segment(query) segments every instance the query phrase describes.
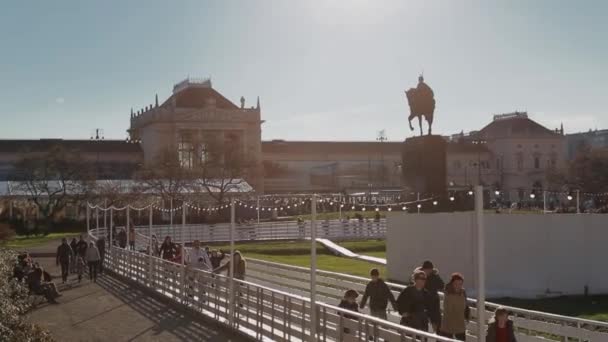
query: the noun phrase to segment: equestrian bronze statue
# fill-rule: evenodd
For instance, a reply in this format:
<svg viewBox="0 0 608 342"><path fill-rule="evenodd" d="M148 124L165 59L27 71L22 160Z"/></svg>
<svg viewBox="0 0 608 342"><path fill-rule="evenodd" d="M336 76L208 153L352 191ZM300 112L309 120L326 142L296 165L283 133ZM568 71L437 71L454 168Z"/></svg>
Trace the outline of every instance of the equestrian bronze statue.
<svg viewBox="0 0 608 342"><path fill-rule="evenodd" d="M418 117L421 137L423 134L424 136L422 124L422 116L424 116L428 124L428 135L431 135L432 130L433 116L435 108L435 102L433 90L424 82L423 76L419 76L418 80L418 84L416 88L411 88L405 92L410 109L410 114L408 118L410 128L413 132L414 128L411 122L415 117Z"/></svg>

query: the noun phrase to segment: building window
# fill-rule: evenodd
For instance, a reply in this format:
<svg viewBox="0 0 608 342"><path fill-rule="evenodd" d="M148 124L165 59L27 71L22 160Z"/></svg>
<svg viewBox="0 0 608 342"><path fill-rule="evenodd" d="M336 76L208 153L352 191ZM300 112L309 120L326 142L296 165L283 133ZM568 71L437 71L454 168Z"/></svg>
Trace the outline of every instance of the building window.
<svg viewBox="0 0 608 342"><path fill-rule="evenodd" d="M516 162L518 172L523 170L523 154L521 153L517 153L516 156Z"/></svg>
<svg viewBox="0 0 608 342"><path fill-rule="evenodd" d="M208 162L210 157L209 154L208 145L205 143L200 143L198 149L199 147L198 153L199 151L199 162L200 164L204 164Z"/></svg>
<svg viewBox="0 0 608 342"><path fill-rule="evenodd" d="M193 167L194 155L194 147L191 141L191 134L183 133L180 140L178 144L178 155L180 166L184 168L189 168L189 169Z"/></svg>
<svg viewBox="0 0 608 342"><path fill-rule="evenodd" d="M455 160L453 163L453 167L456 169L460 169L462 165L461 166L461 161L459 160Z"/></svg>
<svg viewBox="0 0 608 342"><path fill-rule="evenodd" d="M534 156L534 167L535 169L539 169L540 167L540 157L538 156Z"/></svg>

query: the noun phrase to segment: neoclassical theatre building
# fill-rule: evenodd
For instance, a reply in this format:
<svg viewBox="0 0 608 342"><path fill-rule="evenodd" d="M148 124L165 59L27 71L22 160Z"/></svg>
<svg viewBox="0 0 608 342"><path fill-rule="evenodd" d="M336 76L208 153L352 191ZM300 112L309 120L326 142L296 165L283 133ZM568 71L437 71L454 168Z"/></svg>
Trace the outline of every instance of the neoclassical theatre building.
<svg viewBox="0 0 608 342"><path fill-rule="evenodd" d="M249 160L243 177L259 193L337 192L356 193L376 191L398 191L402 189L402 142L370 141L360 142L262 140L262 111L259 100L251 107L241 96L238 105L225 97L213 87L210 79L187 79L176 84L171 95L162 103L158 100L142 109L131 112L129 140L70 140L52 139L30 140L0 140L0 182L10 179L21 150L42 151L54 145L62 145L70 149L78 149L88 161L96 164L99 179L128 179L133 177L138 167L155 162L164 151L176 153L182 166L191 167L204 156L209 146L236 149ZM512 200L524 199L529 189L547 186L546 171L566 165L567 155L567 138L560 129L548 129L531 119L528 114L516 112L504 115L495 115L492 121L481 130L444 137L448 141L446 185L453 190L465 189L477 184L500 187L511 190Z"/></svg>

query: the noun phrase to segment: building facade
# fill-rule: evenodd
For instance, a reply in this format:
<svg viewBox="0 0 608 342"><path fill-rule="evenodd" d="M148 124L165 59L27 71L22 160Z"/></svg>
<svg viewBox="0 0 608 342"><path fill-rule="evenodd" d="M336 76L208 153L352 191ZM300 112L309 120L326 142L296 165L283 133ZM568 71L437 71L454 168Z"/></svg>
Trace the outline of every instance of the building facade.
<svg viewBox="0 0 608 342"><path fill-rule="evenodd" d="M490 159L486 165L482 165L482 169L486 169L489 178L483 183L501 189L511 201L521 201L527 199L531 191L536 191L551 188L556 185L550 183L550 175L555 172L563 170L567 167L567 149L566 140L562 129L551 130L530 119L526 113L516 112L507 114L495 115L493 121L479 131L462 138L466 142L484 145L490 153Z"/></svg>
<svg viewBox="0 0 608 342"><path fill-rule="evenodd" d="M568 159L573 160L576 156L578 152L583 148L588 148L592 150L604 150L608 149L608 130L599 130L590 130L586 132L575 133L566 135L568 152Z"/></svg>
<svg viewBox="0 0 608 342"><path fill-rule="evenodd" d="M231 102L213 88L210 79L201 80L187 79L173 86L173 94L160 105L157 97L155 103L131 114L131 122L129 130L130 139L141 143L145 164L151 164L159 160L163 153L176 153L181 165L186 168L193 168L198 163L203 163L212 149L215 154L219 151L237 151L238 155L247 159L247 168L242 176L259 192L263 192L261 134L261 112L259 98L255 107L245 108L245 99L241 98L240 107Z"/></svg>
<svg viewBox="0 0 608 342"><path fill-rule="evenodd" d="M262 142L265 191L271 193L308 192L373 192L387 190L401 189L402 185L401 168L401 160L402 143L394 142L349 142L315 141L296 141L275 140Z"/></svg>

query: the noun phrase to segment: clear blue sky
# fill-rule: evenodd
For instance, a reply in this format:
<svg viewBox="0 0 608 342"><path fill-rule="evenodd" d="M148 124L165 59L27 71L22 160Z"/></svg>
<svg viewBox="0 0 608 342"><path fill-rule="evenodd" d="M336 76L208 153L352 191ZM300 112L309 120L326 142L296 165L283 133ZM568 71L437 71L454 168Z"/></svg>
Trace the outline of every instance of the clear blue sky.
<svg viewBox="0 0 608 342"><path fill-rule="evenodd" d="M403 90L414 85L421 70L437 96L435 133L447 134L478 129L490 121L492 114L525 109L538 121L554 129L562 122L568 132L608 127L608 42L608 1L380 1L376 0L256 1L55 1L16 1L4 4L0 13L0 138L88 138L95 127L104 128L106 138L126 138L130 107L137 109L152 103L157 92L162 102L169 95L173 84L188 76L211 76L216 89L237 104L241 94L253 105L256 97L261 96L264 139L335 140L373 140L378 130L385 128L390 140L400 140L411 135L406 120L408 112Z"/></svg>

